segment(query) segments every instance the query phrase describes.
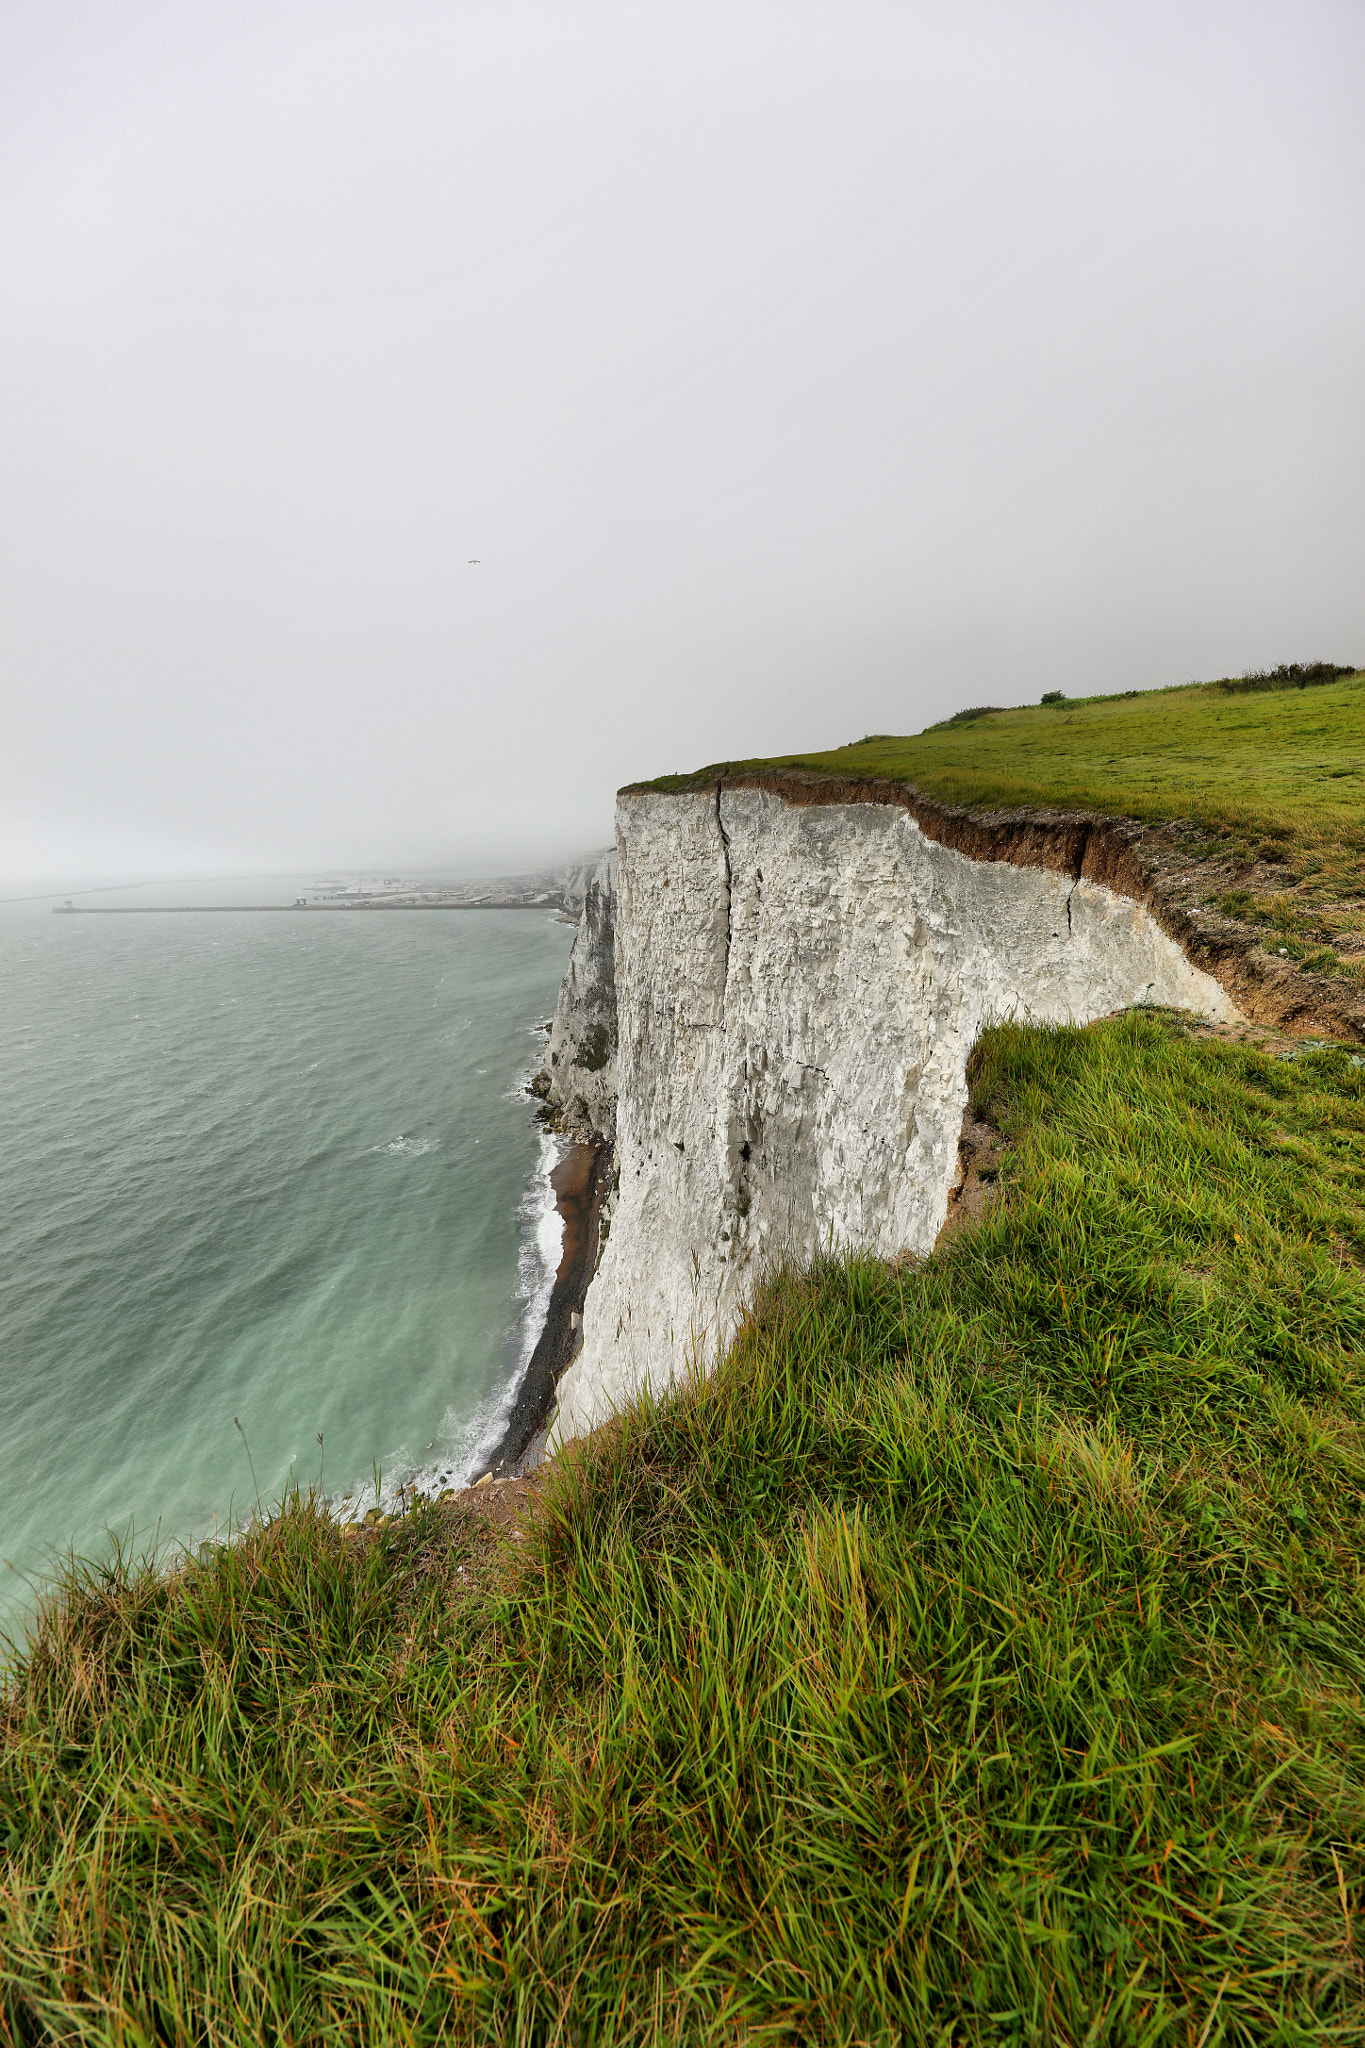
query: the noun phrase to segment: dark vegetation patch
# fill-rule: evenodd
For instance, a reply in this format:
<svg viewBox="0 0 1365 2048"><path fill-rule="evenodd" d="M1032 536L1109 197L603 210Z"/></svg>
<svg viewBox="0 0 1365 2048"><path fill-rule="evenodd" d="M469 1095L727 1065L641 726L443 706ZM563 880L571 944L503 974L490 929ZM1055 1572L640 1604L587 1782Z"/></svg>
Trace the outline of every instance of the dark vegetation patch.
<svg viewBox="0 0 1365 2048"><path fill-rule="evenodd" d="M18 2041L973 2042L1360 2042L1365 2036L1360 1925L1365 1882L1365 1065L1349 1048L1232 1044L1147 1012L1081 1030L995 1029L972 1057L972 1117L999 1134L996 1195L980 1224L918 1267L837 1258L773 1276L722 1368L703 1388L631 1414L552 1470L522 1544L502 1548L468 1515L433 1509L351 1541L297 1497L270 1525L167 1576L118 1560L73 1576L10 1685L0 1766L0 2037Z"/></svg>
<svg viewBox="0 0 1365 2048"><path fill-rule="evenodd" d="M587 1072L600 1072L608 1063L613 1050L611 1034L606 1023L600 1020L591 1026L585 1034L575 1062Z"/></svg>
<svg viewBox="0 0 1365 2048"><path fill-rule="evenodd" d="M1360 665L1332 663L1320 660L1308 663L1282 663L1272 669L1249 671L1236 678L1223 678L1204 686L1224 693L1243 694L1321 686L1358 673Z"/></svg>

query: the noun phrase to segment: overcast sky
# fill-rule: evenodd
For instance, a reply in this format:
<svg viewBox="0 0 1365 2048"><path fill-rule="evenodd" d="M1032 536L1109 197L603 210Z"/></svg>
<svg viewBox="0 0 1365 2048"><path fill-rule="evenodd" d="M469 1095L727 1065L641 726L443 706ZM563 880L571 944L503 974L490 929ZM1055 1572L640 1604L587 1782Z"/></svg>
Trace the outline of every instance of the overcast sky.
<svg viewBox="0 0 1365 2048"><path fill-rule="evenodd" d="M641 1L387 0L5 0L0 18L0 880L360 866L497 867L605 843L620 782L713 759L913 730L966 704L1168 683L1292 658L1365 658L1365 5L1293 4L878 4L878 0Z"/></svg>

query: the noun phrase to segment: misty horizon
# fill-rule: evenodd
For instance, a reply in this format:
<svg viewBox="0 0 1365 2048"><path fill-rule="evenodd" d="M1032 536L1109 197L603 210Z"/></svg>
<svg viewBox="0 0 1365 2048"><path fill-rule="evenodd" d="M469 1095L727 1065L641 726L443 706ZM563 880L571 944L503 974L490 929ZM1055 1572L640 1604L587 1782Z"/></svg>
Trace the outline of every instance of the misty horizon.
<svg viewBox="0 0 1365 2048"><path fill-rule="evenodd" d="M1280 662L1364 654L1365 148L1354 100L1365 65L1365 14L1349 4L1111 7L740 7L352 6L97 9L89 0L21 1L0 22L0 454L6 478L0 544L0 896L112 881L386 869L465 876L526 871L606 843L618 786L681 768L919 730L968 705L1156 687Z"/></svg>

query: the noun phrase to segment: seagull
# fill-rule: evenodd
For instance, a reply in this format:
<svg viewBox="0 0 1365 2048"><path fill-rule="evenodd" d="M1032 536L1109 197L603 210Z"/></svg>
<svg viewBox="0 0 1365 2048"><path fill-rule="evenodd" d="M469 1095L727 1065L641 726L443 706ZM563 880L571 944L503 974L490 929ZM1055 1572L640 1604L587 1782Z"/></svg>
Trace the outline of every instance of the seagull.
<svg viewBox="0 0 1365 2048"><path fill-rule="evenodd" d="M467 565L473 566L474 565L481 565L481 558L469 558Z"/></svg>

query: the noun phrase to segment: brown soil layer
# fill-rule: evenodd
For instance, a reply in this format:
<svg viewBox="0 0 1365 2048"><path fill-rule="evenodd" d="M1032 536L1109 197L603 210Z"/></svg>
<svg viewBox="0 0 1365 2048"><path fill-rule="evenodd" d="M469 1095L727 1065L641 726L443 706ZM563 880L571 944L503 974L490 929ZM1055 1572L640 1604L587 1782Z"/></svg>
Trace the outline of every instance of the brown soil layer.
<svg viewBox="0 0 1365 2048"><path fill-rule="evenodd" d="M577 1346L585 1294L597 1260L600 1208L610 1180L611 1151L601 1140L573 1144L550 1176L563 1226L562 1251L543 1328L501 1436L488 1459L486 1468L497 1477L512 1472L548 1419L553 1404L555 1384L568 1365Z"/></svg>
<svg viewBox="0 0 1365 2048"><path fill-rule="evenodd" d="M1154 824L1097 813L1030 808L979 811L941 803L906 783L785 769L758 769L717 777L716 788L758 788L796 806L857 803L883 804L906 810L927 837L973 859L1042 868L1101 884L1141 904L1193 963L1216 978L1251 1022L1300 1035L1313 1033L1365 1042L1365 991L1335 978L1311 974L1264 948L1254 930L1198 900L1229 887L1228 863L1194 856L1193 847L1207 847L1207 834L1191 819Z"/></svg>
<svg viewBox="0 0 1365 2048"><path fill-rule="evenodd" d="M1006 1147L1005 1140L991 1125L975 1118L969 1105L964 1114L958 1152L958 1164L954 1184L950 1190L947 1214L935 1242L935 1250L940 1249L955 1235L975 1227L983 1218L995 1194L1000 1161Z"/></svg>

